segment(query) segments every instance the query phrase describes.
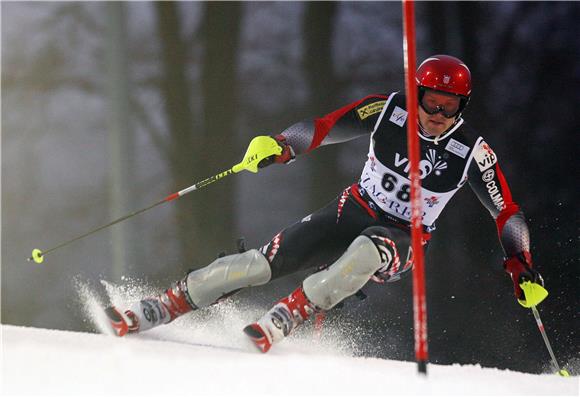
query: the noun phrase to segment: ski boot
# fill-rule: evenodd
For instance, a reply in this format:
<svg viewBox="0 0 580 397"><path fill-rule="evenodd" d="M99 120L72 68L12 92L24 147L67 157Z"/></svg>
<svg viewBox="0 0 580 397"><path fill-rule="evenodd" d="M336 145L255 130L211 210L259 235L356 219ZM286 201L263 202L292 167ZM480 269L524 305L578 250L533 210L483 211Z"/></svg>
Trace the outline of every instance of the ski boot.
<svg viewBox="0 0 580 397"><path fill-rule="evenodd" d="M319 311L308 299L305 295L301 286L288 296L282 299L258 321L247 326L243 330L246 335L249 336L259 350L265 353L271 348L272 344L281 340L288 335L294 329L301 324L312 314Z"/></svg>
<svg viewBox="0 0 580 397"><path fill-rule="evenodd" d="M119 311L116 307L110 306L105 309L105 313L109 321L109 324L116 336L123 336L129 333L134 333L139 331L139 324L136 316L134 312L130 310L126 310L124 313Z"/></svg>
<svg viewBox="0 0 580 397"><path fill-rule="evenodd" d="M109 320L111 328L117 336L123 336L129 333L135 333L147 330L162 324L166 324L178 317L193 310L196 307L189 301L185 279L180 281L156 297L152 298L148 298L135 303L128 309L123 312L117 308L113 306L106 308L105 312Z"/></svg>

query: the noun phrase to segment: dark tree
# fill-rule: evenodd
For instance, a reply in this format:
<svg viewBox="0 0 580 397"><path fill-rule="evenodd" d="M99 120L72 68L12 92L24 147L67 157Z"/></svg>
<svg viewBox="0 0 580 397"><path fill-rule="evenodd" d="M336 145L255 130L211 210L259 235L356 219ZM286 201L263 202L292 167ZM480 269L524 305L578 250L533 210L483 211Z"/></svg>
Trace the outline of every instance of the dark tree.
<svg viewBox="0 0 580 397"><path fill-rule="evenodd" d="M205 41L204 51L202 57L201 86L203 127L196 136L200 137L195 144L198 151L195 155L196 167L195 172L201 175L212 175L223 170L214 168L221 164L224 170L241 160L242 153L237 142L237 133L236 129L238 100L237 95L237 74L239 38L242 16L242 4L235 2L206 2L204 6L204 24L201 31ZM231 248L234 244L235 208L236 202L234 178L229 178L209 187L199 199L193 209L199 230L198 241L203 242L202 248L207 255L214 255L219 251Z"/></svg>
<svg viewBox="0 0 580 397"><path fill-rule="evenodd" d="M190 94L191 84L187 77L187 50L181 33L181 21L178 11L179 3L167 2L156 2L158 32L161 44L161 58L163 75L161 81L161 91L165 100L164 106L169 128L170 136L167 155L174 181L174 192L192 184L200 175L198 171L200 154L204 152L198 144L199 140L196 135L200 132L194 131L191 99ZM176 203L177 221L183 257L188 258L203 246L197 238L198 234L199 224L192 209L192 200L183 200Z"/></svg>
<svg viewBox="0 0 580 397"><path fill-rule="evenodd" d="M332 53L332 46L335 18L338 6L336 2L308 2L306 6L303 29L305 47L303 65L306 79L308 83L309 95L305 113L310 117L320 117L335 109L338 105L339 83L335 74ZM310 198L309 203L312 210L319 208L334 198L335 194L344 186L338 161L339 148L336 146L318 149L316 155L309 159L310 163L309 171L310 181Z"/></svg>

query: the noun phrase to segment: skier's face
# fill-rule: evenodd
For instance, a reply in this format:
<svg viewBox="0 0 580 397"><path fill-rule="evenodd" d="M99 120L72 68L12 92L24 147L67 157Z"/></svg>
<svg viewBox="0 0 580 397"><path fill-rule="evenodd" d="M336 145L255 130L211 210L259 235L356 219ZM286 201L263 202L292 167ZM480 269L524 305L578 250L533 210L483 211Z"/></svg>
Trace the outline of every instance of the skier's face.
<svg viewBox="0 0 580 397"><path fill-rule="evenodd" d="M455 117L449 118L445 117L443 113L453 114L453 109L459 109L460 101L458 97L437 92L428 89L424 94L421 101L423 106L418 106L419 121L424 131L433 136L439 136L449 129L455 123ZM422 107L425 106L429 109L442 109L439 111L434 114L427 113Z"/></svg>

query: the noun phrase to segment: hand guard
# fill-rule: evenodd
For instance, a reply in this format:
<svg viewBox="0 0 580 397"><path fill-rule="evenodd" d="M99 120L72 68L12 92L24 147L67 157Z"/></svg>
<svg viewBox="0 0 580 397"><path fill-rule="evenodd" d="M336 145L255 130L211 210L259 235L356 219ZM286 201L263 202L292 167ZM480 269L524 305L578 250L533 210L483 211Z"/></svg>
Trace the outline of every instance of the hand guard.
<svg viewBox="0 0 580 397"><path fill-rule="evenodd" d="M274 137L274 138L282 149L282 153L279 155L274 155L266 158L261 161L258 165L259 168L264 168L274 163L283 164L287 164L295 160L295 153L291 146L286 143L286 138L282 135L278 135Z"/></svg>
<svg viewBox="0 0 580 397"><path fill-rule="evenodd" d="M528 281L544 286L544 282L540 273L533 269L532 266L531 253L525 251L508 258L506 258L504 262L504 269L510 276L514 285L514 291L515 297L520 301L524 301L525 303L526 298L521 287L520 286L523 282Z"/></svg>

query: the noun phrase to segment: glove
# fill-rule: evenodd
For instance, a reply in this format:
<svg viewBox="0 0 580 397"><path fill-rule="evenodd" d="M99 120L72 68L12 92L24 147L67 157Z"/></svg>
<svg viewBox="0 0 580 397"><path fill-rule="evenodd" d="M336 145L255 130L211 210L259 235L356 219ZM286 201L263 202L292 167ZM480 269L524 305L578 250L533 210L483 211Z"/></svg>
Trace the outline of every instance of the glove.
<svg viewBox="0 0 580 397"><path fill-rule="evenodd" d="M286 143L286 138L282 135L278 135L274 137L274 138L282 149L282 153L279 155L273 155L262 160L258 165L259 168L263 168L268 166L274 163L283 164L287 164L295 160L295 153L291 146Z"/></svg>
<svg viewBox="0 0 580 397"><path fill-rule="evenodd" d="M544 286L544 282L542 277L539 272L538 272L532 268L532 264L531 253L524 251L504 260L504 269L510 276L514 285L514 292L515 296L518 300L525 301L526 298L520 286L524 281L528 281Z"/></svg>

